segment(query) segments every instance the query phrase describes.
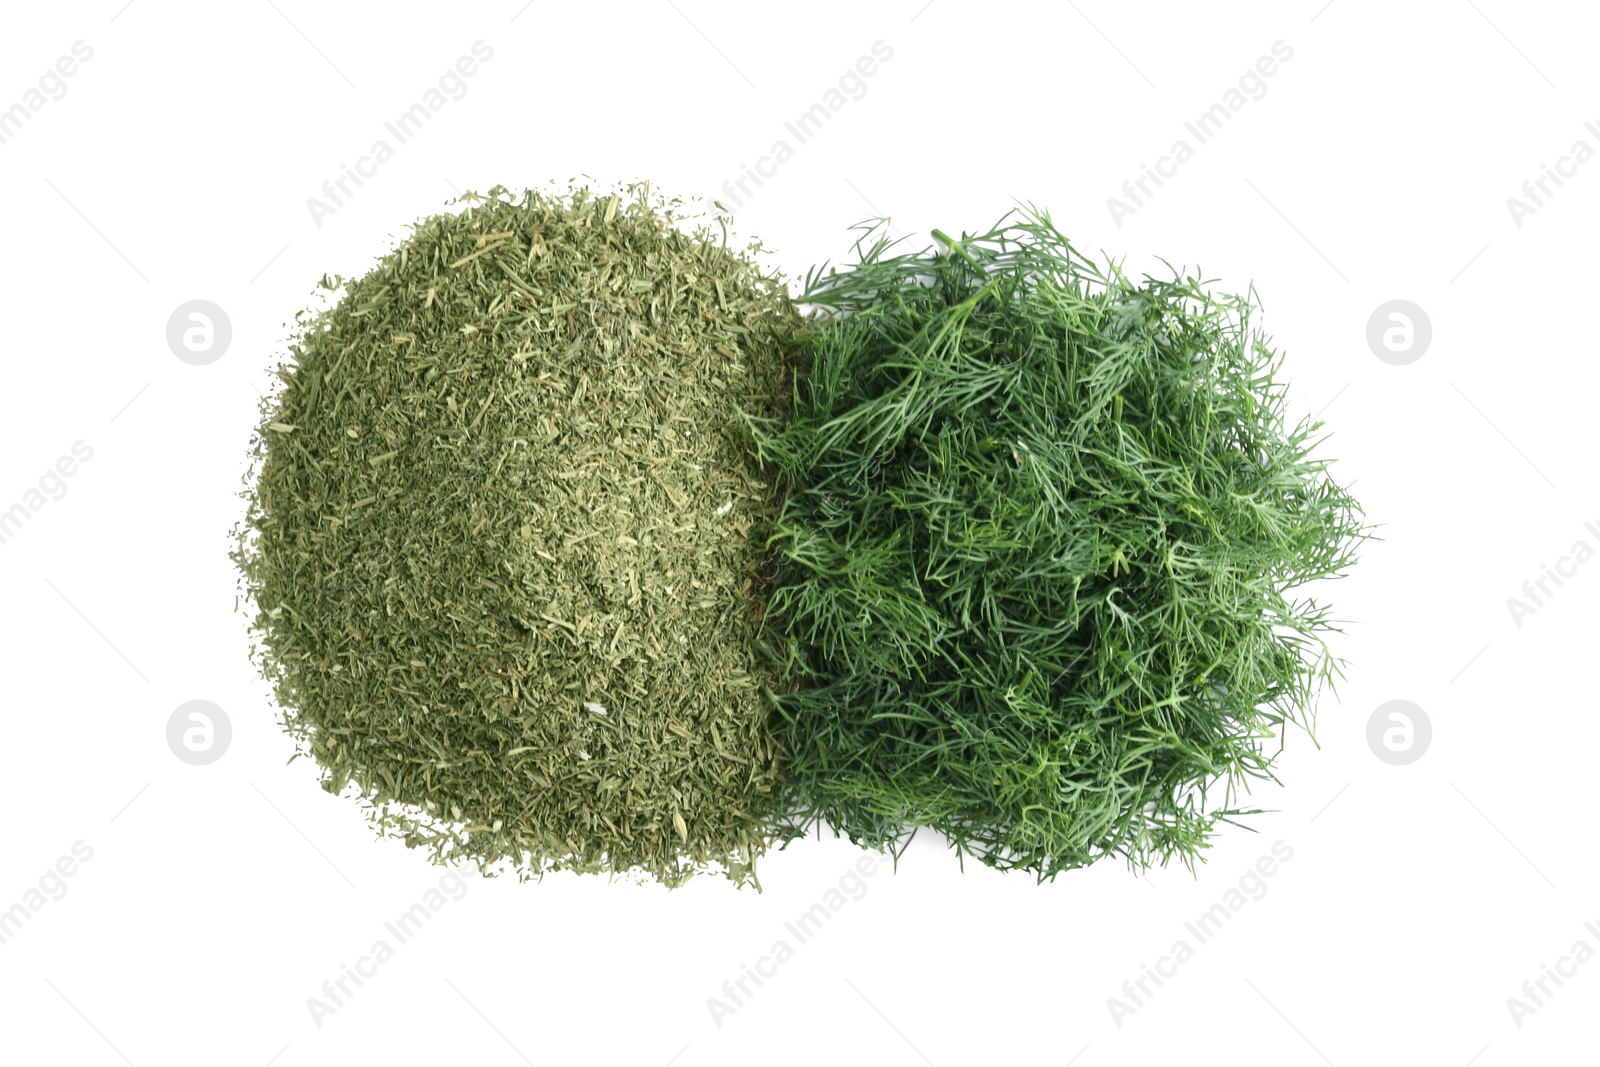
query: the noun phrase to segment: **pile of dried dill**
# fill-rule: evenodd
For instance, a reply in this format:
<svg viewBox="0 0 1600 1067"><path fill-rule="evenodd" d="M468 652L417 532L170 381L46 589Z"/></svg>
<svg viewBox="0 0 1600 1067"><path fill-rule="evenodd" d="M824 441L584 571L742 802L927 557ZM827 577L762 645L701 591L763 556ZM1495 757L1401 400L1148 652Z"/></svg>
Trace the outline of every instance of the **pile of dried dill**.
<svg viewBox="0 0 1600 1067"><path fill-rule="evenodd" d="M704 228L683 233L672 208L641 187L604 198L576 192L468 197L465 209L427 219L362 279L323 281L341 294L330 310L303 315L279 393L264 404L247 516L235 555L256 614L257 653L282 705L286 727L316 759L329 792L356 786L380 826L445 859L462 857L531 875L550 870L635 872L675 885L709 867L746 879L772 825L777 779L763 693L774 683L755 652L758 623L750 594L776 505L741 436L739 412L776 414L794 314L782 287Z"/></svg>

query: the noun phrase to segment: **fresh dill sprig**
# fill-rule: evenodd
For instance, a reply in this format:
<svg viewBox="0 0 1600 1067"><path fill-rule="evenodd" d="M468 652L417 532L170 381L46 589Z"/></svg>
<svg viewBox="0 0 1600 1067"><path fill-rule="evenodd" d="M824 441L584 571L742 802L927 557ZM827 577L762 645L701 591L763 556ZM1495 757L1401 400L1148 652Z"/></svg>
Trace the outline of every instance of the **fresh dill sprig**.
<svg viewBox="0 0 1600 1067"><path fill-rule="evenodd" d="M1311 730L1314 695L1339 669L1326 644L1329 609L1301 587L1345 572L1365 531L1359 506L1313 454L1320 423L1287 426L1280 360L1254 323L1255 296L1213 295L1198 276L1129 280L1115 264L1101 270L1077 252L1044 214L1029 208L976 237L938 237L945 249L895 255L881 222L865 225L849 269L811 272L801 301L822 313L804 337L791 418L751 422L757 450L787 489L773 541L780 567L766 608L773 644L793 684L776 701L791 833L821 821L863 845L897 850L924 825L989 865L1048 877L1115 853L1137 868L1176 857L1192 866L1218 821L1246 813L1230 807L1249 779L1271 779L1274 754L1289 723Z"/></svg>

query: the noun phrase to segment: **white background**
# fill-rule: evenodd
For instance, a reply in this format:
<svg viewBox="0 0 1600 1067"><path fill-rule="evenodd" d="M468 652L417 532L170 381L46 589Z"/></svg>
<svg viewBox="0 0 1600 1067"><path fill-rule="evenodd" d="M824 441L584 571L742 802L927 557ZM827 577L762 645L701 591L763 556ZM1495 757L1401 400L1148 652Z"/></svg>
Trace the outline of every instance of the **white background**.
<svg viewBox="0 0 1600 1067"><path fill-rule="evenodd" d="M1518 628L1505 602L1597 524L1594 319L1600 160L1585 166L1519 228L1505 202L1600 120L1595 13L1582 5L1352 0L1222 4L758 4L679 0L632 4L193 2L6 5L0 43L0 108L12 105L79 39L94 55L0 151L5 328L0 396L0 510L16 502L79 439L95 454L0 552L6 839L0 850L0 909L17 902L80 839L94 854L0 951L0 1060L25 1064L675 1063L1410 1064L1592 1063L1600 962L1586 964L1518 1028L1505 1002L1600 922L1600 867L1593 852L1594 640L1600 561L1583 567ZM1140 877L1111 862L1042 885L957 862L937 841L920 839L719 1028L706 1008L862 855L835 839L805 841L763 860L761 895L704 878L677 892L563 875L537 884L477 879L319 1028L305 1005L440 876L401 844L376 841L353 804L320 792L253 672L227 553L256 405L296 312L322 272L361 273L413 221L462 191L591 175L600 183L643 177L679 195L714 197L881 39L894 56L735 216L789 275L848 252L850 223L883 212L920 247L929 228L978 230L1021 198L1044 206L1078 243L1141 269L1198 264L1230 290L1254 283L1288 363L1296 414L1323 412L1338 470L1382 529L1350 579L1333 586L1349 678L1320 702L1317 741L1290 736L1276 786L1251 798L1272 812L1221 834L1197 877L1178 867ZM315 226L306 203L481 38L494 58L338 212ZM1105 202L1158 157L1280 39L1294 56L1147 204L1116 226ZM218 702L233 721L232 748L206 768L178 762L163 737L172 709L194 697ZM172 309L195 297L217 302L233 321L232 347L209 367L180 363L163 336ZM1402 697L1426 709L1435 737L1419 762L1391 767L1368 750L1365 724L1379 703ZM1432 347L1410 366L1381 363L1364 340L1368 315L1395 297L1417 302L1433 321ZM1280 839L1294 855L1208 944L1184 930ZM1182 937L1196 955L1118 1026L1106 1002Z"/></svg>

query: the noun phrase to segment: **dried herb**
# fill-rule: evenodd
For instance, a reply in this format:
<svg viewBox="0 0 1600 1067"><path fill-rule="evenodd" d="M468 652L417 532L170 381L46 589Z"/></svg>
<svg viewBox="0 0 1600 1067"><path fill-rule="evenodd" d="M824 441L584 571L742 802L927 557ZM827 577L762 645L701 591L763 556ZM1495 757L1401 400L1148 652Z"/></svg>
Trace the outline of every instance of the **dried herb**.
<svg viewBox="0 0 1600 1067"><path fill-rule="evenodd" d="M879 226L869 227L850 269L812 273L801 301L831 314L807 333L793 419L757 422L761 455L778 469L789 492L774 536L782 561L768 607L776 644L799 688L780 697L787 815L796 830L818 820L868 846L900 848L917 827L930 826L987 864L1048 876L1117 853L1136 865L1195 858L1250 778L1271 778L1274 737L1290 723L1310 728L1314 693L1338 668L1326 649L1327 607L1296 592L1308 582L1340 575L1364 533L1357 504L1311 453L1318 424L1287 427L1279 359L1253 324L1254 300L1210 294L1198 277L1133 280L1085 261L1042 213L1027 212L977 237L943 241L947 250L892 256Z"/></svg>
<svg viewBox="0 0 1600 1067"><path fill-rule="evenodd" d="M671 885L711 866L745 881L768 837L778 781L764 695L773 682L756 651L756 614L750 595L776 503L750 456L738 411L773 415L784 390L783 352L796 322L783 287L705 228L683 231L677 206L636 187L602 198L578 191L467 196L464 209L425 219L363 278L324 280L338 302L303 318L277 395L264 403L248 515L235 555L254 606L261 665L275 686L287 728L320 763L329 792L357 791L380 827L445 860L459 857L532 875L555 869L645 873Z"/></svg>

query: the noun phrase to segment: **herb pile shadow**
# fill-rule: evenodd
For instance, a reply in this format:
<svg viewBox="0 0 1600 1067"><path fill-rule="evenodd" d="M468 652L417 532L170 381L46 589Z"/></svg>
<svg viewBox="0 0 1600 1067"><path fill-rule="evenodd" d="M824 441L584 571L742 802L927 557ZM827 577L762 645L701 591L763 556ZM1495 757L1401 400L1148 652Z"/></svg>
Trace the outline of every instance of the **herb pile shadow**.
<svg viewBox="0 0 1600 1067"><path fill-rule="evenodd" d="M1287 428L1279 359L1253 324L1254 297L1213 296L1198 277L1127 279L1115 265L1100 270L1075 251L1044 214L1027 210L981 235L954 241L934 231L947 251L894 255L880 223L866 228L850 268L810 274L801 303L826 313L805 335L791 418L750 418L760 452L787 492L773 538L781 564L767 607L771 643L791 682L777 699L789 833L823 822L862 845L899 850L918 827L930 827L987 864L1048 877L1117 854L1137 868L1178 857L1191 865L1248 780L1272 778L1273 740L1292 723L1310 730L1315 692L1338 671L1326 645L1329 611L1300 587L1342 574L1366 532L1358 505L1312 453L1320 423Z"/></svg>
<svg viewBox="0 0 1600 1067"><path fill-rule="evenodd" d="M783 287L704 229L683 233L669 203L636 186L624 194L468 195L466 209L425 219L364 278L323 283L342 294L329 310L304 316L277 394L264 404L248 510L235 555L256 612L257 653L291 732L320 765L329 792L355 786L379 827L433 853L533 875L559 869L648 875L672 886L707 868L747 881L771 831L778 778L765 694L773 682L759 653L752 590L776 505L745 440L740 410L775 414L786 387L782 356L798 321Z"/></svg>

